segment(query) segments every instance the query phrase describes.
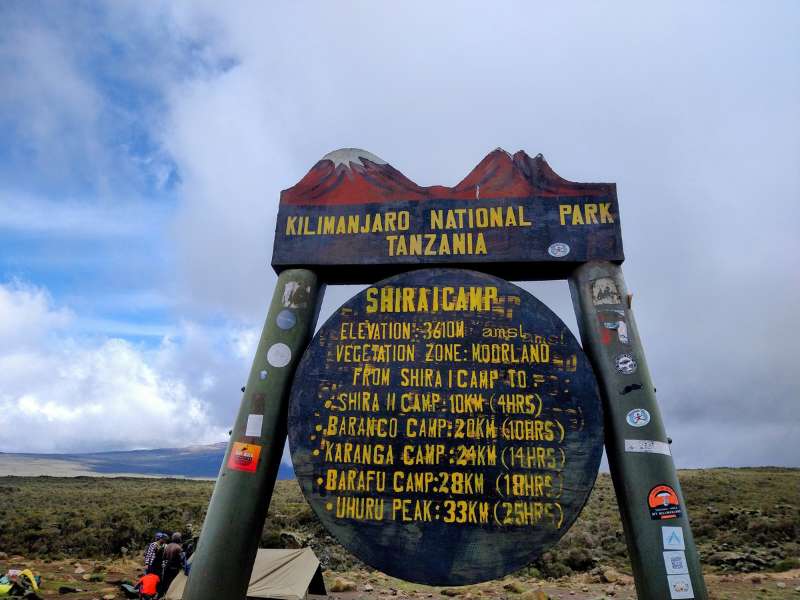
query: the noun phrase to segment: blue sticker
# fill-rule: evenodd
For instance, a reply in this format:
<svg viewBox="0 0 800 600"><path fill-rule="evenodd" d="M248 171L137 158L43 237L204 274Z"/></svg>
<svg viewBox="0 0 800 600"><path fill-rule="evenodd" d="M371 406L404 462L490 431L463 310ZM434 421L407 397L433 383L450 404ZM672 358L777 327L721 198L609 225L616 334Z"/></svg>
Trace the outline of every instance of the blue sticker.
<svg viewBox="0 0 800 600"><path fill-rule="evenodd" d="M279 313L276 318L276 323L278 327L284 330L288 330L295 326L297 320L295 315L292 311L287 309L282 309Z"/></svg>

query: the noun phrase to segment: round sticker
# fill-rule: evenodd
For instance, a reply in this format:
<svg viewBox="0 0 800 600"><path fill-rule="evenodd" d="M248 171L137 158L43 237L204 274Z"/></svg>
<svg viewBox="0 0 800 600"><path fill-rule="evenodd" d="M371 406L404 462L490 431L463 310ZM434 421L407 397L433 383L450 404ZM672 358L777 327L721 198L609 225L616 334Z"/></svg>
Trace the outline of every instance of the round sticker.
<svg viewBox="0 0 800 600"><path fill-rule="evenodd" d="M641 408L637 408L627 412L626 420L628 424L634 427L642 427L647 425L650 421L650 413L646 410Z"/></svg>
<svg viewBox="0 0 800 600"><path fill-rule="evenodd" d="M295 315L293 311L286 309L282 309L278 314L276 318L276 323L280 329L284 330L288 330L295 326L297 320Z"/></svg>
<svg viewBox="0 0 800 600"><path fill-rule="evenodd" d="M267 360L270 365L277 368L284 367L290 363L292 354L289 346L283 343L276 343L270 347L267 353Z"/></svg>
<svg viewBox="0 0 800 600"><path fill-rule="evenodd" d="M292 459L301 489L322 523L346 548L367 564L397 578L433 585L460 585L500 578L527 565L559 540L573 523L593 487L602 451L602 412L591 364L568 327L546 306L520 287L487 274L455 269L423 269L399 275L370 286L343 304L320 329L301 358L291 393L288 424Z"/></svg>
<svg viewBox="0 0 800 600"><path fill-rule="evenodd" d="M626 353L618 355L615 359L615 367L618 372L624 375L629 375L635 373L638 366L636 361L631 354Z"/></svg>
<svg viewBox="0 0 800 600"><path fill-rule="evenodd" d="M552 257L559 258L563 257L568 255L570 251L570 247L568 244L561 242L557 242L552 244L548 248L548 252Z"/></svg>

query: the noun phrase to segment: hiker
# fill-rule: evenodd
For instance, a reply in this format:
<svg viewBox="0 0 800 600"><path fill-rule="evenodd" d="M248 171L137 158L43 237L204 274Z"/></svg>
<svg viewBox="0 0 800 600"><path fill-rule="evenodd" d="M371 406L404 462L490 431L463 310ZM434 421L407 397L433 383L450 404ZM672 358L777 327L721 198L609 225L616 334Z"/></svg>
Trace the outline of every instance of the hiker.
<svg viewBox="0 0 800 600"><path fill-rule="evenodd" d="M157 575L161 576L162 571L163 553L168 536L164 533L158 531L155 535L155 540L148 545L144 557L144 566L145 574L155 573Z"/></svg>
<svg viewBox="0 0 800 600"><path fill-rule="evenodd" d="M162 596L166 595L170 585L182 568L187 576L189 569L184 551L183 552L181 534L176 532L172 534L171 542L164 547L163 560L163 570L160 595Z"/></svg>
<svg viewBox="0 0 800 600"><path fill-rule="evenodd" d="M161 579L158 574L151 572L145 572L139 579L136 584L136 588L138 589L140 600L154 600L158 595L158 586Z"/></svg>

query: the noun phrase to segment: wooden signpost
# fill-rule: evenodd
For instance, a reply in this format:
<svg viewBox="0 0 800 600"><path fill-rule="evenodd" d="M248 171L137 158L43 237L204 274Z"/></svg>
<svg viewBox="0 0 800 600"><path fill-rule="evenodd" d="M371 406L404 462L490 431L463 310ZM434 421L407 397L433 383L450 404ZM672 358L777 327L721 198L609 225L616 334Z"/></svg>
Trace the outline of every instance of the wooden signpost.
<svg viewBox="0 0 800 600"><path fill-rule="evenodd" d="M576 339L555 314L524 290L491 275L455 269L425 269L392 277L366 289L341 307L318 332L300 363L290 404L289 425L293 464L304 494L327 529L353 554L389 575L432 585L462 585L501 577L524 566L563 535L580 512L594 484L602 452L602 411L594 373Z"/></svg>
<svg viewBox="0 0 800 600"><path fill-rule="evenodd" d="M555 174L542 158L494 150L459 185L421 187L369 152L345 148L327 155L296 185L282 193L272 260L280 278L209 509L185 594L189 600L244 597L288 427L294 465L303 493L327 529L358 558L390 575L428 584L458 585L496 578L523 567L562 537L582 509L597 475L603 434L640 598L651 599L707 598L685 506L619 265L624 260L615 185L572 183ZM586 354L559 318L531 295L499 277L517 280L568 279ZM340 307L310 342L324 283L362 283L370 286Z"/></svg>

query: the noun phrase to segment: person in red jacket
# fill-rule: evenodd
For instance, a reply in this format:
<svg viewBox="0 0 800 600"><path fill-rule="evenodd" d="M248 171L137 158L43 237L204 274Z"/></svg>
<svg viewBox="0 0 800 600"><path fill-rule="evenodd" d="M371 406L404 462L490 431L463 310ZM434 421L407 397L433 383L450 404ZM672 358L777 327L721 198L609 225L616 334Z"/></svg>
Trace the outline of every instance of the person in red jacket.
<svg viewBox="0 0 800 600"><path fill-rule="evenodd" d="M158 586L160 582L160 577L154 573L146 573L137 581L136 586L139 590L139 596L141 600L154 600L158 594Z"/></svg>

